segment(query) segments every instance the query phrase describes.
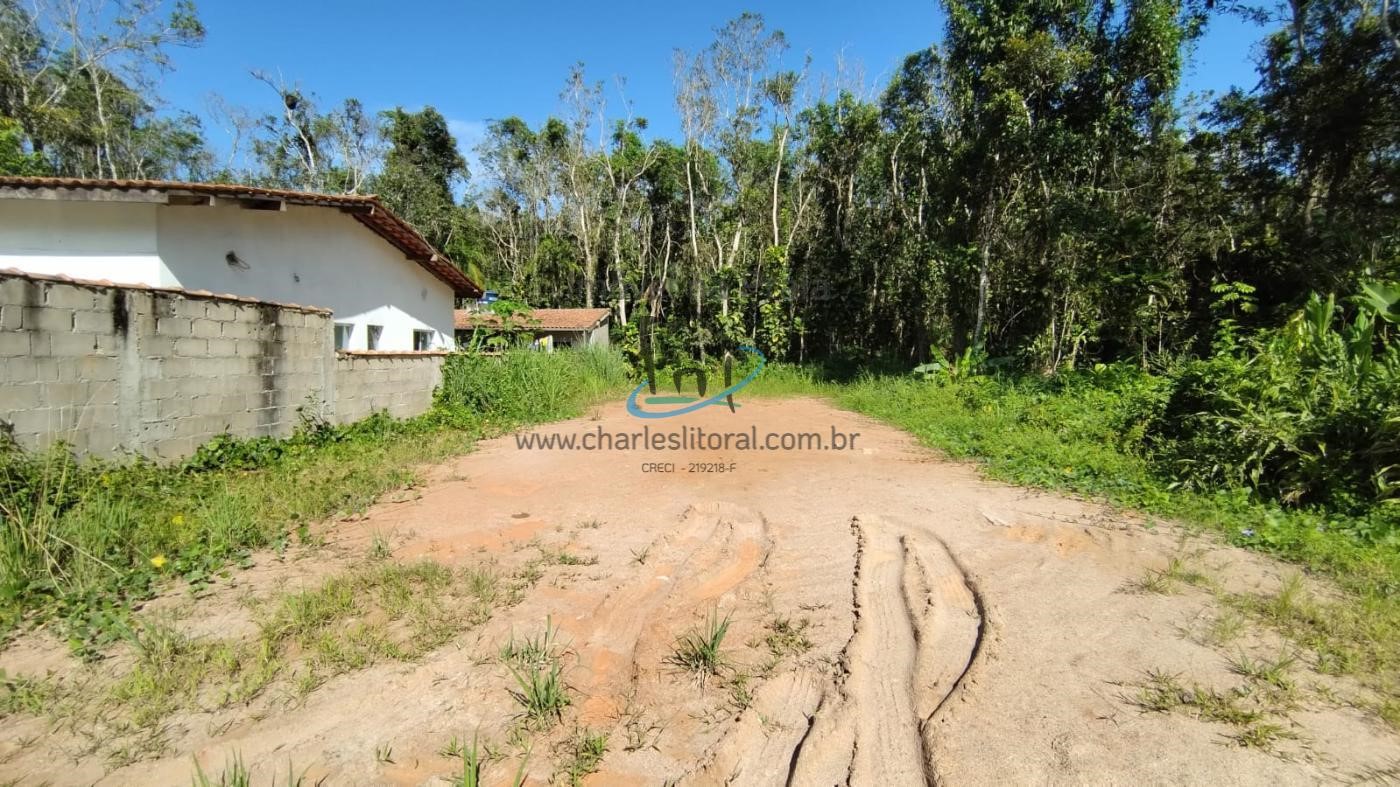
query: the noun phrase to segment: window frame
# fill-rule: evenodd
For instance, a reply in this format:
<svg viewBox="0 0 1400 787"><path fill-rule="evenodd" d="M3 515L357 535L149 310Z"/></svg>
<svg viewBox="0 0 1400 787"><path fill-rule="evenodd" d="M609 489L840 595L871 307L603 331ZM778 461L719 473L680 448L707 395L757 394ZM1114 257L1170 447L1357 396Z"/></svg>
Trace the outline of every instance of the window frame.
<svg viewBox="0 0 1400 787"><path fill-rule="evenodd" d="M374 351L380 349L379 345L382 341L384 326L369 324L366 326L367 330L366 337L367 345L367 350Z"/></svg>
<svg viewBox="0 0 1400 787"><path fill-rule="evenodd" d="M435 331L427 330L413 329L413 349L420 352L432 350L433 335Z"/></svg>
<svg viewBox="0 0 1400 787"><path fill-rule="evenodd" d="M354 335L354 323L334 323L333 336L334 345L337 351L346 351L350 350ZM344 340L342 343L342 329L344 329Z"/></svg>

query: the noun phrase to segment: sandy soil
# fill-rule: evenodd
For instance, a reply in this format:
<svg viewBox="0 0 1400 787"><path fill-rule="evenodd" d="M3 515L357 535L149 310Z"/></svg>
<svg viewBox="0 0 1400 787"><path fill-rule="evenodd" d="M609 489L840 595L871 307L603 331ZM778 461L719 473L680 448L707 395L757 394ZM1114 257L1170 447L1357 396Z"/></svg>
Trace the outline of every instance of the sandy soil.
<svg viewBox="0 0 1400 787"><path fill-rule="evenodd" d="M1231 727L1178 713L1145 713L1132 701L1150 669L1221 687L1240 684L1223 653L1194 634L1217 613L1211 593L1189 587L1170 595L1131 592L1133 581L1183 555L1236 591L1275 588L1288 568L1167 525L1146 523L1084 502L983 481L973 467L940 459L900 432L814 400L749 401L735 415L716 407L682 420L704 428L860 432L857 451L579 453L519 450L513 437L488 441L474 453L433 469L422 493L378 505L360 520L326 525L327 545L291 562L266 557L195 603L179 592L155 604L184 608L183 625L202 635L228 637L252 633L257 599L287 588L307 587L362 558L375 533L388 536L396 561L429 558L456 566L491 560L506 570L546 548L597 558L596 565L551 565L520 601L418 661L378 665L335 678L299 702L268 698L255 706L186 714L171 720L164 755L112 770L73 733L39 717L0 719L0 782L75 784L189 784L194 757L213 773L239 752L263 784L292 764L328 784L444 784L461 767L439 753L452 736L505 742L515 721L510 678L495 655L512 634L539 632L547 616L560 627L573 703L556 730L535 735L528 764L532 784L549 782L571 729L608 731L608 753L588 784L1228 784L1289 784L1355 781L1400 765L1400 736L1345 703L1310 702L1289 716L1289 737L1272 752L1235 745ZM734 622L724 648L733 672L702 683L669 662L675 639L716 609ZM76 669L57 645L36 633L0 653L9 674ZM811 649L774 658L763 640L778 617L805 623ZM540 434L640 428L618 405L585 418L540 428ZM507 783L518 767L518 750L500 742L504 754L486 770L490 783ZM736 461L733 473L687 473L688 462ZM1314 675L1299 665L1298 682L1346 691L1345 682ZM1265 632L1253 632L1239 646L1279 647ZM652 461L673 462L676 473L643 472ZM392 763L374 756L392 745Z"/></svg>

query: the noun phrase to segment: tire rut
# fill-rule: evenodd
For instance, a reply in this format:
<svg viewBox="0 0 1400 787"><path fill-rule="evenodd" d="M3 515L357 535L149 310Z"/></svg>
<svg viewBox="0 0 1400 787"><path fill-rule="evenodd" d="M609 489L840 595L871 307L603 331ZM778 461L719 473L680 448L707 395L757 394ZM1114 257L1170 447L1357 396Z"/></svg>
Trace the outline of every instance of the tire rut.
<svg viewBox="0 0 1400 787"><path fill-rule="evenodd" d="M824 680L806 668L779 674L764 684L754 703L712 751L705 765L682 781L687 784L890 785L936 782L934 723L980 653L984 616L979 592L944 544L934 536L875 517L855 517L850 524L856 539L856 565L853 583L854 631L841 656L841 668L834 680Z"/></svg>
<svg viewBox="0 0 1400 787"><path fill-rule="evenodd" d="M596 723L616 714L616 702L636 679L639 660L645 660L640 651L647 650L658 621L670 621L681 609L712 601L747 579L766 558L768 549L763 518L735 506L693 505L682 515L680 532L657 543L658 551L644 566L631 566L621 587L599 601L590 620L568 622L589 632L577 646L579 668L573 678L585 696L583 720Z"/></svg>

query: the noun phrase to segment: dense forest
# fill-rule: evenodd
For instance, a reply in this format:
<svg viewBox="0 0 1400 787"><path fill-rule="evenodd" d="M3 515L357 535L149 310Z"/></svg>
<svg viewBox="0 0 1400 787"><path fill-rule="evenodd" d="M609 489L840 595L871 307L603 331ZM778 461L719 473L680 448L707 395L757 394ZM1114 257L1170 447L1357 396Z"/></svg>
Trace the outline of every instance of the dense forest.
<svg viewBox="0 0 1400 787"><path fill-rule="evenodd" d="M746 340L778 359L881 358L916 362L967 355L1038 371L1205 352L1222 328L1279 324L1313 292L1353 293L1360 279L1394 279L1400 259L1400 16L1367 0L1313 0L1263 8L1189 0L948 0L941 43L908 56L887 85L868 88L852 77L782 69L789 41L756 13L719 26L708 48L674 54L675 106L683 137L655 139L633 106L609 104L607 89L578 66L565 77L558 116L535 128L515 117L492 121L469 190L465 161L442 116L431 107L372 115L353 97L334 107L269 73L229 74L267 85L268 107L243 109L215 99L206 113L230 138L218 154L198 116L163 106L153 86L175 47L197 46L205 34L193 4L142 1L0 0L0 170L6 173L234 181L318 191L377 193L474 275L512 299L542 306L610 306L624 332L640 311L651 315L667 354L699 356ZM1181 95L1180 78L1201 31L1219 14L1246 14L1272 29L1259 48L1258 85L1204 101Z"/></svg>

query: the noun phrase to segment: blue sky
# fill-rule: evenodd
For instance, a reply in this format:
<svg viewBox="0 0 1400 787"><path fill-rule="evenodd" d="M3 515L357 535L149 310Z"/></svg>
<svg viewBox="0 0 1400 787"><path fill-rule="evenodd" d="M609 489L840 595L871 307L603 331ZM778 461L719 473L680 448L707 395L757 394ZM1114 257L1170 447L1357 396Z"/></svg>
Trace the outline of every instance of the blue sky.
<svg viewBox="0 0 1400 787"><path fill-rule="evenodd" d="M317 95L324 109L353 95L374 111L400 106L414 110L430 103L447 117L464 150L476 144L488 119L518 115L534 125L558 109L558 96L571 64L583 61L591 78L609 83L609 114L622 112L615 77L625 78L624 92L635 114L649 119L653 134L673 137L679 132L672 101L672 53L677 47L695 51L712 40L713 29L745 10L755 11L788 36L790 64L795 67L810 53L814 74L833 74L838 56L861 66L867 84L881 87L905 54L938 40L944 20L935 0L795 0L675 3L614 0L604 3L564 2L437 2L342 0L334 3L291 0L207 0L198 6L209 35L202 47L173 52L174 71L163 78L161 92L172 109L187 109L203 115L211 91L260 113L276 109L271 90L247 76L251 69L262 69ZM1217 17L1199 47L1185 82L1187 91L1224 90L1256 83L1251 54L1261 31L1236 19ZM228 143L212 123L206 131L217 149Z"/></svg>

